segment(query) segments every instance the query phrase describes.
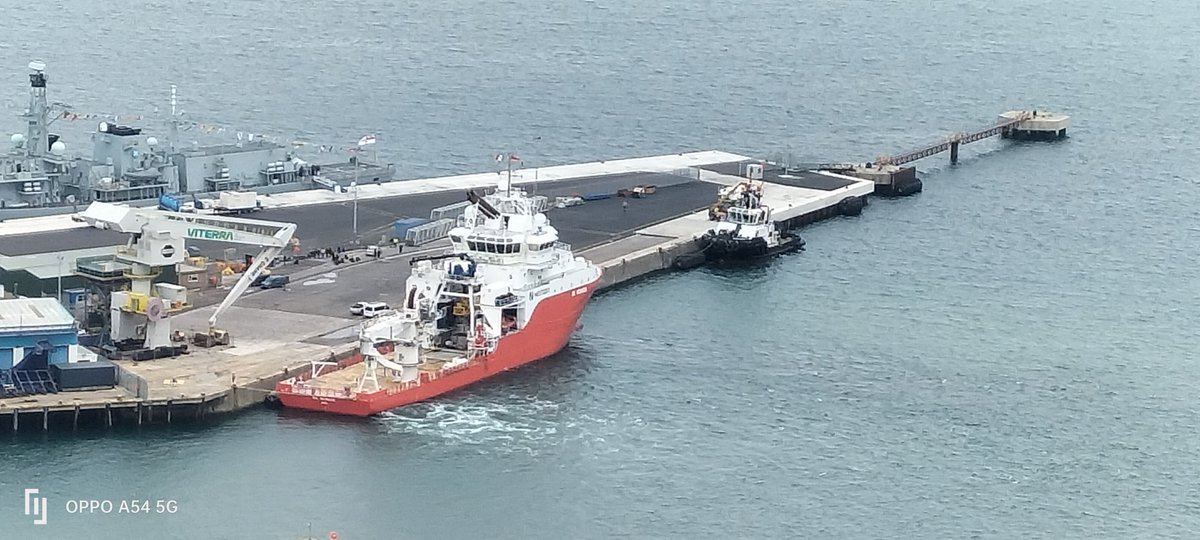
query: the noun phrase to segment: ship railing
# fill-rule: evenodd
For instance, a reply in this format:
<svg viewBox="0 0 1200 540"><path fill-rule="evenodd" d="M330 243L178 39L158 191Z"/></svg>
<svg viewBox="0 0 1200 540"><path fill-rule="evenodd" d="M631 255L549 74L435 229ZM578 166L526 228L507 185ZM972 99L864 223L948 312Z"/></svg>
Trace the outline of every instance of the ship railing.
<svg viewBox="0 0 1200 540"><path fill-rule="evenodd" d="M419 387L424 383L429 383L467 368L471 366L473 362L468 361L450 368L445 369L432 373L424 372L416 380L395 385L390 386L384 391L388 395L393 395Z"/></svg>
<svg viewBox="0 0 1200 540"><path fill-rule="evenodd" d="M340 366L338 362L321 361L312 361L310 379L314 379L318 377L321 373L324 368L329 367L336 367Z"/></svg>
<svg viewBox="0 0 1200 540"><path fill-rule="evenodd" d="M355 393L352 389L336 389L321 387L309 386L306 381L293 381L286 392L295 395L304 395L316 397L343 398L350 398L354 397Z"/></svg>
<svg viewBox="0 0 1200 540"><path fill-rule="evenodd" d="M553 248L557 250L561 250L571 252L571 245L567 243L557 241L553 244Z"/></svg>

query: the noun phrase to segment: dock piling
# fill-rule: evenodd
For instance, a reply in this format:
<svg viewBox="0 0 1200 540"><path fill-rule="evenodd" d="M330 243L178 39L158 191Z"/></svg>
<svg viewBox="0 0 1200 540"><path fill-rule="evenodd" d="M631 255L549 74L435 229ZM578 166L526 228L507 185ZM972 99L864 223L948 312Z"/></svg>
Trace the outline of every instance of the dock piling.
<svg viewBox="0 0 1200 540"><path fill-rule="evenodd" d="M80 410L80 406L77 402L74 408L73 423L73 430L76 430L78 425L78 421Z"/></svg>
<svg viewBox="0 0 1200 540"><path fill-rule="evenodd" d="M107 426L112 428L112 418L111 403L106 403L105 405L107 420Z"/></svg>
<svg viewBox="0 0 1200 540"><path fill-rule="evenodd" d="M48 430L48 417L49 411L48 407L43 407L43 430L46 431Z"/></svg>

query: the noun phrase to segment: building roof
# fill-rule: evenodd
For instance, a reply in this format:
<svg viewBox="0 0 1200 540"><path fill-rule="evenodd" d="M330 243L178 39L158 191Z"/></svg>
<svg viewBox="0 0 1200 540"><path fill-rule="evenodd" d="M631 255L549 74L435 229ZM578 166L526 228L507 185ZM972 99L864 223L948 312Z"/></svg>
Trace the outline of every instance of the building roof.
<svg viewBox="0 0 1200 540"><path fill-rule="evenodd" d="M19 330L67 330L72 329L75 322L70 313L55 298L16 298L14 299L0 299L0 332Z"/></svg>
<svg viewBox="0 0 1200 540"><path fill-rule="evenodd" d="M39 279L52 279L61 276L70 276L75 274L74 268L76 259L84 257L93 257L105 255L115 255L116 247L103 247L15 256L0 256L0 269L11 271L25 270ZM60 254L63 258L60 264Z"/></svg>

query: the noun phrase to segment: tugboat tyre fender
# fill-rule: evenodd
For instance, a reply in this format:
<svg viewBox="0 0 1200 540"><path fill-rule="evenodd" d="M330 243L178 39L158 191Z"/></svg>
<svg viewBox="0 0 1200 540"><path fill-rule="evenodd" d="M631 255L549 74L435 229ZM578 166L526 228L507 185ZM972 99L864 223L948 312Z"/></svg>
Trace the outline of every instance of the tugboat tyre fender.
<svg viewBox="0 0 1200 540"><path fill-rule="evenodd" d="M841 214L848 216L856 216L860 214L865 205L865 201L863 198L856 196L851 196L841 200L838 204L838 209Z"/></svg>

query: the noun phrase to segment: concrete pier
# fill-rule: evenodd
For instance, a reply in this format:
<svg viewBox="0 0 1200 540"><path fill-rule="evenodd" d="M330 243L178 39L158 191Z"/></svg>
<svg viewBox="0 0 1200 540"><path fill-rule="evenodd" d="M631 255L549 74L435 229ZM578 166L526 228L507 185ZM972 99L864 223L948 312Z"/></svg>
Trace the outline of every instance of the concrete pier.
<svg viewBox="0 0 1200 540"><path fill-rule="evenodd" d="M1004 138L1034 140L1047 140L1064 138L1071 123L1070 116L1051 112L1034 110L1036 111L1010 111L1000 114L999 119L1000 123L1015 122L1005 131L1000 135Z"/></svg>
<svg viewBox="0 0 1200 540"><path fill-rule="evenodd" d="M910 195L923 189L914 168L902 164L949 149L955 162L959 145L995 134L1016 138L1064 137L1071 120L1064 114L1010 112L995 126L905 154L868 163L793 168L720 151L699 152L513 171L515 183L549 199L590 194L614 195L546 211L561 240L574 246L574 252L603 267L602 290L658 272L693 267L703 261L696 240L713 225L708 212L722 188L751 178L765 183L764 201L783 228L795 228L830 217L859 215L867 204L867 195ZM229 347L197 348L178 358L141 362L119 361L119 385L112 389L49 394L0 399L0 418L10 414L12 431L19 430L21 415L41 414L41 428L93 426L141 426L202 419L267 403L276 383L310 367L313 360L347 359L355 350L359 319L348 312L349 305L363 300L401 304L411 256L443 251L449 244L443 240L401 252L385 247L383 256L349 264L325 262L280 267L276 272L292 276L287 288L250 291L222 316L221 327L237 330ZM359 228L375 235L372 244L400 217L425 216L439 208L463 200L465 190L494 187L499 173L486 173L368 185L358 194ZM347 207L351 195L316 190L272 195L260 217L295 223L307 249L350 243L351 239ZM68 215L0 223L0 259L71 249L96 249L125 243L125 237L105 231L84 231ZM215 299L172 318L174 329L189 332L206 329ZM657 186L655 193L641 197L614 196L646 184Z"/></svg>
<svg viewBox="0 0 1200 540"><path fill-rule="evenodd" d="M917 174L916 167L885 164L868 163L862 164L825 165L823 170L871 181L874 185L874 194L882 196L904 196L916 194L922 191L923 185Z"/></svg>

